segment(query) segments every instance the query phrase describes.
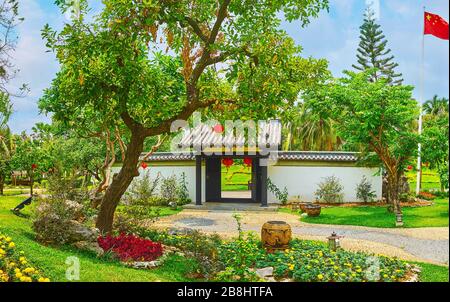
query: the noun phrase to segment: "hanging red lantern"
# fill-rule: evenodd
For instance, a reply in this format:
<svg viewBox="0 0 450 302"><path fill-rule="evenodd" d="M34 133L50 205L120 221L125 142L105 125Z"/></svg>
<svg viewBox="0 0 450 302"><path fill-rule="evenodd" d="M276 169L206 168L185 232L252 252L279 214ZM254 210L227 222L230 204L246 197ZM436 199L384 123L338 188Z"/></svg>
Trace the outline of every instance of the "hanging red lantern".
<svg viewBox="0 0 450 302"><path fill-rule="evenodd" d="M38 169L37 168L37 164L34 164L34 162L31 166L32 170Z"/></svg>
<svg viewBox="0 0 450 302"><path fill-rule="evenodd" d="M413 166L409 165L407 168L407 170L411 171L413 168Z"/></svg>
<svg viewBox="0 0 450 302"><path fill-rule="evenodd" d="M141 167L145 170L148 166L145 162L142 162Z"/></svg>
<svg viewBox="0 0 450 302"><path fill-rule="evenodd" d="M222 160L222 164L226 166L225 167L228 169L231 165L232 166L234 162L233 159L229 158L223 158Z"/></svg>
<svg viewBox="0 0 450 302"><path fill-rule="evenodd" d="M218 133L222 133L224 130L223 126L220 124L218 124L213 127L214 132Z"/></svg>
<svg viewBox="0 0 450 302"><path fill-rule="evenodd" d="M247 167L251 167L252 165L252 159L247 157L248 158L244 158L244 163Z"/></svg>

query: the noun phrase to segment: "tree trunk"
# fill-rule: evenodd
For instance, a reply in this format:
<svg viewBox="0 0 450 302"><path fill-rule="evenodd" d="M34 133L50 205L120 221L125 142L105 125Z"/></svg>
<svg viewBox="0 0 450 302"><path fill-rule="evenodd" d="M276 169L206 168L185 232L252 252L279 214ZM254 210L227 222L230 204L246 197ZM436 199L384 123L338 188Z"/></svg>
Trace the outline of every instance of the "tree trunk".
<svg viewBox="0 0 450 302"><path fill-rule="evenodd" d="M4 180L5 180L3 175L0 175L0 196L4 195Z"/></svg>
<svg viewBox="0 0 450 302"><path fill-rule="evenodd" d="M399 195L399 184L400 176L397 174L393 174L388 172L388 194L390 202L392 206L392 209L395 214L400 214L402 213L400 204Z"/></svg>
<svg viewBox="0 0 450 302"><path fill-rule="evenodd" d="M132 133L130 143L128 146L122 168L118 174L114 177L110 186L108 187L102 200L96 224L97 228L103 233L110 233L112 230L115 210L120 201L121 198L126 191L133 179L135 177L139 175L138 168L139 157L143 151L145 136L142 130L133 130Z"/></svg>

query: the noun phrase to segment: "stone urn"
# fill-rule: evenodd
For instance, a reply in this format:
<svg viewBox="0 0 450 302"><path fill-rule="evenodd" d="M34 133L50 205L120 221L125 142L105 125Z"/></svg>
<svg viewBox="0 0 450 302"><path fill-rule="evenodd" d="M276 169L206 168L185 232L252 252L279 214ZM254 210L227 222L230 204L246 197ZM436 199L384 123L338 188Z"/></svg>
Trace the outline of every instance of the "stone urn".
<svg viewBox="0 0 450 302"><path fill-rule="evenodd" d="M306 208L309 204L310 206L310 203L304 202L300 203L299 202L299 207L301 211L301 212L305 213L306 212Z"/></svg>
<svg viewBox="0 0 450 302"><path fill-rule="evenodd" d="M292 231L290 225L283 221L270 221L265 223L262 227L261 233L261 237L262 243L268 252L273 252L277 250L287 249L290 242L292 238Z"/></svg>
<svg viewBox="0 0 450 302"><path fill-rule="evenodd" d="M309 217L316 217L320 215L321 211L321 206L317 204L310 204L306 206L305 207L305 211Z"/></svg>

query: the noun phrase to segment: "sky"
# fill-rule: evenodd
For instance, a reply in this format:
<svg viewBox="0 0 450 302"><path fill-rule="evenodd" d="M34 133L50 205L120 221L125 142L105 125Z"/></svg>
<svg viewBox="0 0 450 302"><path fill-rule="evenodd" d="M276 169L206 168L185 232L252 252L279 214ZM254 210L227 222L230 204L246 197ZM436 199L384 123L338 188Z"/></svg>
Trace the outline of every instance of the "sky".
<svg viewBox="0 0 450 302"><path fill-rule="evenodd" d="M356 52L359 41L359 27L362 23L364 10L368 1L375 1L375 7L378 7L378 20L388 41L388 46L395 57L395 61L399 64L398 71L402 73L406 84L415 86L414 97L420 99L420 85L423 21L423 6L427 11L438 14L448 21L449 17L449 0L330 0L329 12L324 11L305 28L301 27L299 22L288 23L284 22L281 27L303 47L302 56L327 59L331 70L334 76L341 76L343 70L352 70L351 64L356 63ZM9 90L14 91L25 82L29 87L31 92L24 98L13 98L14 113L9 124L13 132L18 133L25 131L29 132L36 122L50 122L49 117L39 114L37 103L45 88L49 87L59 68L53 53L48 52L41 37L41 30L47 23L59 30L68 20L53 3L53 0L20 0L20 13L26 19L18 28L18 38L17 49L13 54L15 66L20 70L9 86ZM424 98L428 99L435 95L449 98L449 42L430 36L425 36L424 89ZM99 7L99 0L92 0L91 3L95 10Z"/></svg>

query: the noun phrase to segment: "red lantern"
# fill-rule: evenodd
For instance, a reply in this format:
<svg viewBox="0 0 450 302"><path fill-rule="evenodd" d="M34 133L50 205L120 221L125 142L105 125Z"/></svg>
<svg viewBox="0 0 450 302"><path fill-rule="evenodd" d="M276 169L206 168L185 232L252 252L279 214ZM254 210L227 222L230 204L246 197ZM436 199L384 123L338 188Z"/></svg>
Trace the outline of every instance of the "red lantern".
<svg viewBox="0 0 450 302"><path fill-rule="evenodd" d="M213 127L214 132L218 133L222 133L224 130L223 126L220 124L218 124Z"/></svg>
<svg viewBox="0 0 450 302"><path fill-rule="evenodd" d="M227 170L230 166L232 166L234 162L233 159L229 158L223 158L222 160L222 164L226 166Z"/></svg>
<svg viewBox="0 0 450 302"><path fill-rule="evenodd" d="M142 162L141 167L145 170L148 166L145 162Z"/></svg>
<svg viewBox="0 0 450 302"><path fill-rule="evenodd" d="M251 167L252 165L252 159L250 158L244 158L244 163L247 167Z"/></svg>
<svg viewBox="0 0 450 302"><path fill-rule="evenodd" d="M413 168L413 166L409 165L407 168L407 170L411 171Z"/></svg>
<svg viewBox="0 0 450 302"><path fill-rule="evenodd" d="M37 164L32 164L31 166L32 170L35 170L37 168Z"/></svg>

